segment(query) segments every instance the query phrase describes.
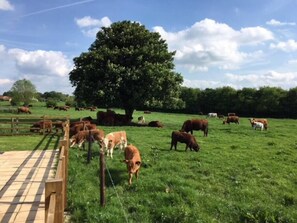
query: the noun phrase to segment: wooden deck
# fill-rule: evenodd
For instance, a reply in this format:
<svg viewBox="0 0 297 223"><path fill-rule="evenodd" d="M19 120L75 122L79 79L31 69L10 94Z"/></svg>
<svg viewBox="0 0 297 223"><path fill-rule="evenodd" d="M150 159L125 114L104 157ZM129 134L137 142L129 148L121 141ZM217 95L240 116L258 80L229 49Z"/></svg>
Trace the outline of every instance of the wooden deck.
<svg viewBox="0 0 297 223"><path fill-rule="evenodd" d="M45 209L44 205L45 195L44 196L45 188L45 181L54 176L55 166L58 153L58 150L37 150L33 151L24 151L0 152L0 223L28 223L32 222L37 223L45 222Z"/></svg>

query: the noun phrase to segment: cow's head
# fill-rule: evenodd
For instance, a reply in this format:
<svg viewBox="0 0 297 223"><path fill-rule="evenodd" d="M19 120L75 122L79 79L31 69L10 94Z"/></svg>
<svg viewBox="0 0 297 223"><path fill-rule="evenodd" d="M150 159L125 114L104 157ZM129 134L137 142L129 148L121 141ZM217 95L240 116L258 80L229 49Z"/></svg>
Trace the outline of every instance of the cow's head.
<svg viewBox="0 0 297 223"><path fill-rule="evenodd" d="M127 165L128 172L130 173L134 173L139 169L141 165L141 161L125 160L124 161Z"/></svg>

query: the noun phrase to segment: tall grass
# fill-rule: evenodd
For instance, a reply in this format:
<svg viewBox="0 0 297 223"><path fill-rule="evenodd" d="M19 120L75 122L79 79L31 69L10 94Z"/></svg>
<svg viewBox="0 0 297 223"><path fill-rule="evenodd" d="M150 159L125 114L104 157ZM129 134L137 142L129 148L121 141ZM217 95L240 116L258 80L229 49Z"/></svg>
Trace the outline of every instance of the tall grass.
<svg viewBox="0 0 297 223"><path fill-rule="evenodd" d="M159 120L166 126L162 129L146 127L115 127L97 126L107 133L120 130L127 130L128 142L133 144L139 148L143 161L138 181L134 178L131 186L128 185L128 175L122 151L115 150L113 159L106 158L107 169L106 176L106 207L100 207L99 178L99 147L93 143L91 163L87 164L87 151L73 147L70 152L68 192L68 206L72 222L221 222L297 222L297 142L296 133L297 121L290 119L269 119L268 131L253 130L247 117L241 117L240 124L223 125L222 120L213 118L209 120L209 137L203 137L202 131L194 131L195 136L201 148L200 152L189 151L185 152L185 144L178 144L178 151L170 150L171 132L180 129L184 120L191 118L206 118L197 115L157 113L145 114L141 111L135 111L134 118L144 114L147 121ZM67 113L73 119L91 115L94 119L97 113L88 111L81 113L73 109ZM54 115L66 113L62 111L55 111L40 107L31 109L41 114L47 114L50 110ZM120 109L116 112L124 113Z"/></svg>

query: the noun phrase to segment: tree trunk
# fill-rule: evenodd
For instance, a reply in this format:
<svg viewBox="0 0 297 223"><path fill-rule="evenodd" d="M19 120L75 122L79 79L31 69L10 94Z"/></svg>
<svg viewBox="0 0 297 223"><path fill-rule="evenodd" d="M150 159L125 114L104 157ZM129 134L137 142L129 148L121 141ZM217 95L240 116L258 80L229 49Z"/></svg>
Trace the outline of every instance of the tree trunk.
<svg viewBox="0 0 297 223"><path fill-rule="evenodd" d="M133 116L134 108L128 107L123 108L125 109L125 115L131 119L132 122Z"/></svg>

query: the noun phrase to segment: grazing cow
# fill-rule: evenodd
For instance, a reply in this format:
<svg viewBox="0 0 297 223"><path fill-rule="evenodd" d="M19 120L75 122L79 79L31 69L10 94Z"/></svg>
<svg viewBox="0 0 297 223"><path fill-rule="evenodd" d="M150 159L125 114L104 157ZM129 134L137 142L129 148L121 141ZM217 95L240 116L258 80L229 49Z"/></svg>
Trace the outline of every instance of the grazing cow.
<svg viewBox="0 0 297 223"><path fill-rule="evenodd" d="M79 124L78 124L71 127L69 131L69 135L72 136L76 134L80 131L85 130L90 130L95 129L98 127L94 124L90 124L83 123Z"/></svg>
<svg viewBox="0 0 297 223"><path fill-rule="evenodd" d="M129 146L125 147L124 154L125 160L123 161L127 164L127 168L129 175L129 177L128 182L130 186L132 183L132 178L134 173L137 179L138 177L138 176L141 164L141 158L139 150L134 146L132 145L127 145Z"/></svg>
<svg viewBox="0 0 297 223"><path fill-rule="evenodd" d="M75 107L75 111L83 111L84 109L85 108L79 107Z"/></svg>
<svg viewBox="0 0 297 223"><path fill-rule="evenodd" d="M29 108L24 106L20 107L17 109L17 112L18 114L21 113L31 114L31 112Z"/></svg>
<svg viewBox="0 0 297 223"><path fill-rule="evenodd" d="M103 146L106 148L107 152L107 156L110 156L112 159L113 157L113 151L115 147L119 147L122 151L127 145L127 138L126 131L119 131L117 132L112 132L106 135L103 141L104 142Z"/></svg>
<svg viewBox="0 0 297 223"><path fill-rule="evenodd" d="M144 124L145 122L145 117L144 116L140 116L139 118L138 116L138 124Z"/></svg>
<svg viewBox="0 0 297 223"><path fill-rule="evenodd" d="M186 120L183 124L181 131L188 132L186 133L191 132L191 134L193 134L193 130L200 130L204 132L204 136L207 137L208 133L208 120L204 119L193 119L191 120Z"/></svg>
<svg viewBox="0 0 297 223"><path fill-rule="evenodd" d="M223 121L223 124L229 123L227 124L234 123L239 124L239 117L237 116L228 116L226 120Z"/></svg>
<svg viewBox="0 0 297 223"><path fill-rule="evenodd" d="M255 122L259 122L263 123L265 131L266 129L267 131L268 125L268 120L266 119L260 119L250 118L249 120L253 128L253 124L251 123Z"/></svg>
<svg viewBox="0 0 297 223"><path fill-rule="evenodd" d="M208 112L207 117L218 117L217 113L209 113Z"/></svg>
<svg viewBox="0 0 297 223"><path fill-rule="evenodd" d="M75 121L70 123L70 128L77 125L82 124L91 124L91 122L87 120L83 121L84 120L80 121Z"/></svg>
<svg viewBox="0 0 297 223"><path fill-rule="evenodd" d="M78 145L79 149L83 143L88 139L93 141L97 141L100 146L102 147L103 143L104 135L104 131L100 129L93 129L91 130L84 130L80 131L74 135L70 138L70 147L73 147L74 145ZM91 139L89 139L89 136L91 136Z"/></svg>
<svg viewBox="0 0 297 223"><path fill-rule="evenodd" d="M80 120L83 121L89 121L91 124L93 122L93 118L90 116L86 116L88 117L84 117Z"/></svg>
<svg viewBox="0 0 297 223"><path fill-rule="evenodd" d="M65 126L66 128L66 122L65 121L57 120L54 122L53 123L53 128L54 126L57 133L59 130L60 129L63 133L64 131Z"/></svg>
<svg viewBox="0 0 297 223"><path fill-rule="evenodd" d="M228 113L228 116L236 116L236 113Z"/></svg>
<svg viewBox="0 0 297 223"><path fill-rule="evenodd" d="M144 114L151 114L151 111L146 110L145 112L144 110Z"/></svg>
<svg viewBox="0 0 297 223"><path fill-rule="evenodd" d="M191 134L185 132L177 131L173 131L171 137L171 146L170 151L174 145L176 151L177 147L177 142L185 143L186 145L185 151L187 151L188 147L189 147L192 152L192 148L193 149L197 152L198 152L200 148L196 141L195 137Z"/></svg>
<svg viewBox="0 0 297 223"><path fill-rule="evenodd" d="M11 102L12 98L8 96L0 96L0 101L7 101Z"/></svg>
<svg viewBox="0 0 297 223"><path fill-rule="evenodd" d="M262 132L264 128L264 124L260 122L254 122L253 121L252 126L256 131L256 129L260 129Z"/></svg>
<svg viewBox="0 0 297 223"><path fill-rule="evenodd" d="M162 128L165 126L159 121L152 121L148 123L149 128L150 127L155 127Z"/></svg>
<svg viewBox="0 0 297 223"><path fill-rule="evenodd" d="M44 120L37 122L33 124L30 128L30 132L41 132L42 129L45 129L46 132L52 132L52 128L53 124L51 120L45 120L43 121Z"/></svg>

